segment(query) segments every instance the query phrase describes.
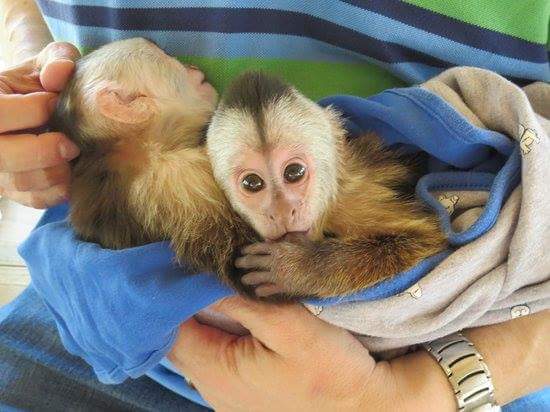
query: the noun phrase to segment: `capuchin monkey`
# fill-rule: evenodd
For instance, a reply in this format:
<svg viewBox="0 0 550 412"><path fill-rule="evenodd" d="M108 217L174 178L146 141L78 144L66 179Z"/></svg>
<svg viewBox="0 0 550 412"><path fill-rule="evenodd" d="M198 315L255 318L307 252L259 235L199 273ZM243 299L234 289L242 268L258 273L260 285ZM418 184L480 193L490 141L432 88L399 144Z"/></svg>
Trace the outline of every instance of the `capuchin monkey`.
<svg viewBox="0 0 550 412"><path fill-rule="evenodd" d="M70 221L81 239L112 249L132 247L156 241L170 240L179 261L199 271L212 271L218 273L221 279L235 288L241 288L233 265L234 253L241 246L257 240L253 230L232 210L223 192L215 182L204 144L205 129L217 102L217 93L197 68L183 65L148 40L137 38L108 44L79 60L73 78L61 95L53 119L53 127L67 134L80 147L81 155L73 164L73 179L71 192Z"/></svg>
<svg viewBox="0 0 550 412"><path fill-rule="evenodd" d="M238 78L223 97L211 121L207 134L207 147L216 180L224 190L234 210L253 227L264 240L245 247L235 265L245 273L241 280L258 297L278 296L289 297L315 296L326 297L343 295L358 291L408 269L444 248L446 241L435 215L427 211L420 202L400 196L398 188L410 181L411 169L394 154L383 147L377 137L370 134L348 141L338 114L332 108L322 108L279 79L257 72L249 72Z"/></svg>

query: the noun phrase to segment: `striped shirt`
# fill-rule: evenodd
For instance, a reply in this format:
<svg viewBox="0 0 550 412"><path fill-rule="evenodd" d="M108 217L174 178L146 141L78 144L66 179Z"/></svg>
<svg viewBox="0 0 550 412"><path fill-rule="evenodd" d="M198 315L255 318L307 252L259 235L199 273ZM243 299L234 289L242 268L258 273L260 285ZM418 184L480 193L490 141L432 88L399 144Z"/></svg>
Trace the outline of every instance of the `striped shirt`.
<svg viewBox="0 0 550 412"><path fill-rule="evenodd" d="M482 7L474 0L224 0L37 0L55 39L72 42L85 52L113 40L137 36L147 37L181 60L201 67L217 90L222 90L234 76L246 69L261 69L277 73L296 85L308 96L315 99L332 94L370 95L387 88L422 82L448 68L457 65L477 66L493 70L522 85L538 80L550 81L549 54L547 48L550 13L550 0L484 0Z"/></svg>

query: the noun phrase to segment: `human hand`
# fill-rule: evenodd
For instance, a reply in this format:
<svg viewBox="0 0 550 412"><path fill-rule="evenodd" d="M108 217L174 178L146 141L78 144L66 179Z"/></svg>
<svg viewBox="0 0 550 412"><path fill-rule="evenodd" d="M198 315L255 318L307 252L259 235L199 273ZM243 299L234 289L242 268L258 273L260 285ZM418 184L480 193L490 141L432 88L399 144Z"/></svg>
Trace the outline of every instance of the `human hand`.
<svg viewBox="0 0 550 412"><path fill-rule="evenodd" d="M58 92L62 90L74 70L74 62L80 55L78 51L72 44L55 42L50 44L35 57L27 60L20 64L0 72L0 194L22 204L37 208L45 208L53 206L65 200L69 194L70 172L69 161L80 155L77 146L61 133L54 132L38 134L28 133L24 130L36 128L45 124L55 108Z"/></svg>
<svg viewBox="0 0 550 412"><path fill-rule="evenodd" d="M283 304L275 305L247 300L241 297L231 297L221 301L210 308L233 318L250 330L251 335L235 336L206 325L201 325L194 318L182 324L177 341L168 357L173 364L187 377L215 410L227 411L312 410L385 410L395 406L395 400L390 395L395 387L389 364L385 362L376 363L367 350L347 331L324 322L311 314L302 306L297 304Z"/></svg>

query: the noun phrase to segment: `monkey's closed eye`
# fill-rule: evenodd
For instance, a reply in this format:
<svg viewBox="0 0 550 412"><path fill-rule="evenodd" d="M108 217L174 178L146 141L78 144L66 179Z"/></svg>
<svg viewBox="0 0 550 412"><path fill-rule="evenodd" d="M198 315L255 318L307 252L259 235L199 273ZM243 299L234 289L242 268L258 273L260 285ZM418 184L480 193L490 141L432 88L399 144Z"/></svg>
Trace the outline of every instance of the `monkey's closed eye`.
<svg viewBox="0 0 550 412"><path fill-rule="evenodd" d="M304 165L297 163L292 163L285 168L284 175L285 180L290 183L294 183L297 182L303 178L306 172L306 168Z"/></svg>
<svg viewBox="0 0 550 412"><path fill-rule="evenodd" d="M264 187L264 182L262 178L256 174L252 173L253 174L249 174L244 177L241 183L243 188L248 191L251 192L257 192L261 191Z"/></svg>

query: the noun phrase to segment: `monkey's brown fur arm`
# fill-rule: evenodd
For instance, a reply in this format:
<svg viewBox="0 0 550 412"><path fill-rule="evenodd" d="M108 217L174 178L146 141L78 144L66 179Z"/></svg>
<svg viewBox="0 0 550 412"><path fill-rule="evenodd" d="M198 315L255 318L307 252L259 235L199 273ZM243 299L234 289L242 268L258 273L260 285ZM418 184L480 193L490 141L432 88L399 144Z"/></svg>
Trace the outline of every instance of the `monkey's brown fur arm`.
<svg viewBox="0 0 550 412"><path fill-rule="evenodd" d="M319 241L311 241L304 239L296 239L270 244L253 245L247 252L267 253L266 255L256 254L245 255L239 263L241 267L255 267L257 271L250 273L243 278L243 282L253 286L272 283L277 286L264 288L269 294L280 293L290 297L307 296L326 297L344 295L358 291L412 267L423 259L440 251L446 242L436 232L430 233L415 230L387 231L380 230L379 234L361 237L329 238ZM255 292L260 296L265 294L260 289Z"/></svg>

